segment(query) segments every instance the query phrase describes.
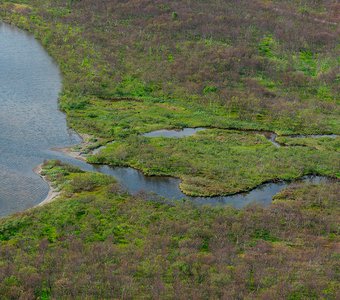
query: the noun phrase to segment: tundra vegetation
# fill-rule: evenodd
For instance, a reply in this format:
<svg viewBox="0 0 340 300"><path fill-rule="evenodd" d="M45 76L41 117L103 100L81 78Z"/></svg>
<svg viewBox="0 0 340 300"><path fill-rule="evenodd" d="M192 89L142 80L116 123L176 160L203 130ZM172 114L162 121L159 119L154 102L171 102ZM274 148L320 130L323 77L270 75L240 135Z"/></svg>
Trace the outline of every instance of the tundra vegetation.
<svg viewBox="0 0 340 300"><path fill-rule="evenodd" d="M264 181L280 179L293 179L310 173L340 178L340 138L290 138L289 134L340 134L339 3L329 0L256 0L158 1L142 0L24 0L8 1L0 0L0 19L32 32L57 62L63 75L63 89L60 95L60 107L66 114L69 126L92 137L89 149L114 141L96 155L88 156L89 162L136 167L149 175L169 175L181 178L183 192L193 195L211 195L232 193L252 188ZM0 293L5 299L28 298L153 298L298 299L339 299L339 182L327 185L297 185L281 193L268 209L254 205L243 209L195 207L187 203L172 204L145 194L133 196L124 193L112 179L98 174L85 173L56 161L45 164L44 172L62 192L60 199L54 203L0 220ZM210 129L182 139L148 138L141 135L152 130L203 126ZM279 134L278 141L286 146L277 148L260 135L241 130L270 130Z"/></svg>

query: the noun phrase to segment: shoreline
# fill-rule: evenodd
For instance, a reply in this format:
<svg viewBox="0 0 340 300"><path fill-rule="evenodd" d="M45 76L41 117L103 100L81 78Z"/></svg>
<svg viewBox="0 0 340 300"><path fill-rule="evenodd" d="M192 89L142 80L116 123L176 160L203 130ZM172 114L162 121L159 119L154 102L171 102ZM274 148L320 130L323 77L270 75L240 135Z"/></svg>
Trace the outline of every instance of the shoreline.
<svg viewBox="0 0 340 300"><path fill-rule="evenodd" d="M46 177L41 174L42 170L42 165L44 164L39 164L38 166L33 169L33 172L40 176L48 185L49 187L49 191L47 196L41 202L31 208L35 208L53 202L61 193L62 192L55 190L57 189L53 187L50 182Z"/></svg>
<svg viewBox="0 0 340 300"><path fill-rule="evenodd" d="M50 149L50 150L63 153L64 154L73 158L86 162L86 157L80 152L82 151L75 151L71 148L73 148L71 145L71 147L53 148Z"/></svg>
<svg viewBox="0 0 340 300"><path fill-rule="evenodd" d="M71 157L82 161L87 162L86 157L87 156L83 154L83 150L90 146L92 144L89 140L93 137L92 136L87 134L81 134L73 129L72 129L81 139L81 141L77 144L69 146L63 147L54 147L49 150L60 152L67 155ZM79 148L79 150L75 150L75 146ZM98 147L99 148L102 146ZM98 148L94 149L95 150Z"/></svg>
<svg viewBox="0 0 340 300"><path fill-rule="evenodd" d="M79 144L65 147L57 148L59 147L52 148L49 150L56 151L57 151L76 159L86 162L86 157L82 154L81 150L79 151L75 151L72 149L76 146L81 146L82 149L90 144L88 141L89 140L91 136L89 135L83 134L79 134L77 131L76 133L82 140ZM41 163L33 169L33 172L41 177L43 181L47 183L49 187L49 191L46 197L41 202L31 208L35 208L53 202L60 194L61 196L61 192L54 188L51 183L46 177L41 174L42 170L43 163Z"/></svg>
<svg viewBox="0 0 340 300"><path fill-rule="evenodd" d="M61 196L61 192L54 188L51 183L46 177L41 174L42 170L43 163L41 163L33 169L33 172L41 177L43 181L47 183L49 187L49 191L46 197L39 203L33 206L32 208L35 208L53 202L60 194ZM49 150L56 151L57 151L76 159L86 162L86 158L82 153L81 151L74 151L73 149L76 145L72 145L74 146L63 147L59 148L58 147L52 148ZM88 141L90 137L89 135L84 134L80 134L76 132L77 135L80 136L82 140L77 146L79 146L80 145L82 149L86 146L90 144Z"/></svg>

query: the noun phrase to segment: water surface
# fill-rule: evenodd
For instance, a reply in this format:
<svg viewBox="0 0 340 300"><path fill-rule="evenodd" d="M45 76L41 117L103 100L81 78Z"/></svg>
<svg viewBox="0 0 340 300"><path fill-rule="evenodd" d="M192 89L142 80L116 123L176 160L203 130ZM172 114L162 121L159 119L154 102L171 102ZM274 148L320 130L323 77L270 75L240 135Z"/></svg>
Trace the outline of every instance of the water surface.
<svg viewBox="0 0 340 300"><path fill-rule="evenodd" d="M30 207L44 199L48 191L48 186L39 176L33 173L32 169L46 159L55 157L48 149L54 146L64 146L78 143L81 139L69 131L66 125L65 116L58 110L57 103L58 94L61 88L61 77L57 66L33 36L8 25L0 23L0 215L4 215Z"/></svg>
<svg viewBox="0 0 340 300"><path fill-rule="evenodd" d="M154 131L147 133L144 134L145 137L157 137L176 138L180 138L194 135L195 133L206 129L204 128L185 128L181 129L174 129L170 130L164 129Z"/></svg>

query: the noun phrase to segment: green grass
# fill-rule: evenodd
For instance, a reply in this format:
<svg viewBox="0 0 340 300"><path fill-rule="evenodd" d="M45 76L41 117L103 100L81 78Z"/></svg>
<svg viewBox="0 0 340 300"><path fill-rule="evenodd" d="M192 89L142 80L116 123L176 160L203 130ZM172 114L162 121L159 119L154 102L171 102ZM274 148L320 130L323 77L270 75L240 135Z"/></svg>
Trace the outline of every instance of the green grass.
<svg viewBox="0 0 340 300"><path fill-rule="evenodd" d="M141 170L148 175L170 175L182 178L181 189L189 195L207 195L228 194L251 189L264 182L276 179L292 180L308 174L316 174L337 177L339 169L339 139L306 139L311 142L304 147L294 146L276 148L260 134L228 130L209 129L197 133L193 136L179 139L159 138L148 138L141 136L134 136L118 140L114 143L109 145L98 154L89 158L89 162L109 164L115 166L127 165ZM278 139L288 145L305 145L305 139L282 138ZM324 147L315 147L317 143L324 145Z"/></svg>
<svg viewBox="0 0 340 300"><path fill-rule="evenodd" d="M277 140L280 143L282 143L288 146L306 146L321 151L330 151L337 152L339 155L340 149L340 138L338 137L334 138L328 137L322 137L314 138L308 137L302 138L286 137L282 136L284 137L278 137Z"/></svg>

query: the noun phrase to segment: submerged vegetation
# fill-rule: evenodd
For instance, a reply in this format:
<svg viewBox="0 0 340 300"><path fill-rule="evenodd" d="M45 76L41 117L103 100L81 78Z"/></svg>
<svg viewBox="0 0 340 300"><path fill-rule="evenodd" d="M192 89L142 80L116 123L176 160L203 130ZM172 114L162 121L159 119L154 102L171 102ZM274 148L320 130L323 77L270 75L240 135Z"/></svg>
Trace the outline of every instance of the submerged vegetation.
<svg viewBox="0 0 340 300"><path fill-rule="evenodd" d="M87 151L107 143L98 154L87 156L88 162L135 167L150 175L167 175L182 178L182 191L191 195L211 195L232 193L253 188L265 181L297 178L307 174L316 174L340 178L340 138L291 138L289 134L340 134L339 4L335 1L247 0L170 1L66 0L0 0L0 19L32 32L58 63L63 75L63 89L60 96L60 107L66 114L69 125L80 133L91 137ZM196 207L189 203L172 203L144 193L132 196L123 191L114 179L100 174L84 172L56 161L45 163L43 173L62 192L56 201L0 220L0 299L114 299L154 298L161 299L339 299L339 221L339 182L316 185L296 184L277 195L273 204L266 208L254 205L238 210L231 208ZM153 130L203 126L209 129L181 139L149 138L142 135ZM277 148L263 136L245 130L266 130L278 133L277 141L284 146Z"/></svg>
<svg viewBox="0 0 340 300"><path fill-rule="evenodd" d="M340 185L336 183L327 185L296 185L278 195L273 205L267 208L252 205L244 209L197 207L187 204L164 204L161 199L147 200L149 196L142 194L131 196L123 192L113 179L104 175L84 172L56 161L45 164L43 172L61 192L60 198L56 201L41 207L0 220L0 293L3 299L68 299L80 297L84 299L148 298L163 299L256 299L337 299L340 295L339 277L338 228L340 212L338 200Z"/></svg>

